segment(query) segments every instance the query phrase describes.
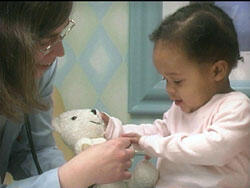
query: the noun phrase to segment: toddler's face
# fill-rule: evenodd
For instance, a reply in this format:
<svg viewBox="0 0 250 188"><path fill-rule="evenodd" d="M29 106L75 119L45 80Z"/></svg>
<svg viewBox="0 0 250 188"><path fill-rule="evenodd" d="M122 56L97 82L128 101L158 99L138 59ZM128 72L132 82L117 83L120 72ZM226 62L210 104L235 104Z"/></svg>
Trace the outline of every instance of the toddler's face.
<svg viewBox="0 0 250 188"><path fill-rule="evenodd" d="M153 56L154 64L159 73L163 76L166 81L166 90L171 100L185 112L189 113L194 111L203 105L215 94L216 90L215 83L212 76L211 69L212 65L206 63L202 64L199 64L188 59L184 53L179 49L175 46L171 45L165 45L167 43L157 42L155 46Z"/></svg>

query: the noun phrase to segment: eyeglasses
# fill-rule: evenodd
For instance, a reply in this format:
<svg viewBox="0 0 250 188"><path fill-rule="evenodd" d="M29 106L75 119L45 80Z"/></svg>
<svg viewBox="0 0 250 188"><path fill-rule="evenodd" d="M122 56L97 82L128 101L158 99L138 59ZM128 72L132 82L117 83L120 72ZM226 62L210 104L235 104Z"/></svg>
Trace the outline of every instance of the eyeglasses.
<svg viewBox="0 0 250 188"><path fill-rule="evenodd" d="M74 20L70 19L68 24L59 35L59 38L58 39L45 47L44 46L41 50L40 48L40 51L44 56L48 54L52 51L53 47L63 40L68 34L76 24Z"/></svg>

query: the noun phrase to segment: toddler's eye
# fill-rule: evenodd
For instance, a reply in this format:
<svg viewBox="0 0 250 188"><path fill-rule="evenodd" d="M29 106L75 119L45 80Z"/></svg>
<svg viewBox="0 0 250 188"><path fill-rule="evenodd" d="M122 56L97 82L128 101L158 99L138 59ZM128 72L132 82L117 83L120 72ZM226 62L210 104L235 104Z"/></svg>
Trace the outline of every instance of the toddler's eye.
<svg viewBox="0 0 250 188"><path fill-rule="evenodd" d="M179 84L183 81L181 80L177 80L173 82L176 84Z"/></svg>
<svg viewBox="0 0 250 188"><path fill-rule="evenodd" d="M72 120L76 120L77 118L77 116L75 116L71 117Z"/></svg>
<svg viewBox="0 0 250 188"><path fill-rule="evenodd" d="M162 80L166 80L165 77L162 76Z"/></svg>

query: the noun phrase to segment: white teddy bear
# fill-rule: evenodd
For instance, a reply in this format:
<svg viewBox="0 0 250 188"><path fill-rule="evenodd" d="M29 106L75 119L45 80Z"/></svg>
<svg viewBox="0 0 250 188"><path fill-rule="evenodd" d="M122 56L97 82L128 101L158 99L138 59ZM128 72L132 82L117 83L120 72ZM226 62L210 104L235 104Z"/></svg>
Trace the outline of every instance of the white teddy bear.
<svg viewBox="0 0 250 188"><path fill-rule="evenodd" d="M83 150L92 145L101 143L106 141L105 137L104 139L105 126L103 121L100 117L100 112L95 109L79 109L67 111L61 114L57 117L53 119L52 124L53 128L59 133L62 139L69 147L73 149L76 154L80 153ZM128 180L121 181L114 183L109 184L95 185L95 188L149 188L154 187L159 176L159 174L157 170L153 164L147 160L142 160L137 163L132 173L132 177Z"/></svg>

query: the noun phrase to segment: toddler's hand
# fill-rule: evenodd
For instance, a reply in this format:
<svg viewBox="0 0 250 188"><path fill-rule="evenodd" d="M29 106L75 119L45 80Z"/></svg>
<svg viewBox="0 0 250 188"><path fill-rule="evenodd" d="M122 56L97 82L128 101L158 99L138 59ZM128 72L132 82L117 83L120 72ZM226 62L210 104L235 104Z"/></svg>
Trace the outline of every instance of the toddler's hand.
<svg viewBox="0 0 250 188"><path fill-rule="evenodd" d="M100 112L101 117L105 125L106 126L107 126L110 118L109 117L109 116L102 112Z"/></svg>
<svg viewBox="0 0 250 188"><path fill-rule="evenodd" d="M139 139L140 141L141 136L135 133L127 133L120 135L123 137L129 137L132 144L139 144Z"/></svg>

